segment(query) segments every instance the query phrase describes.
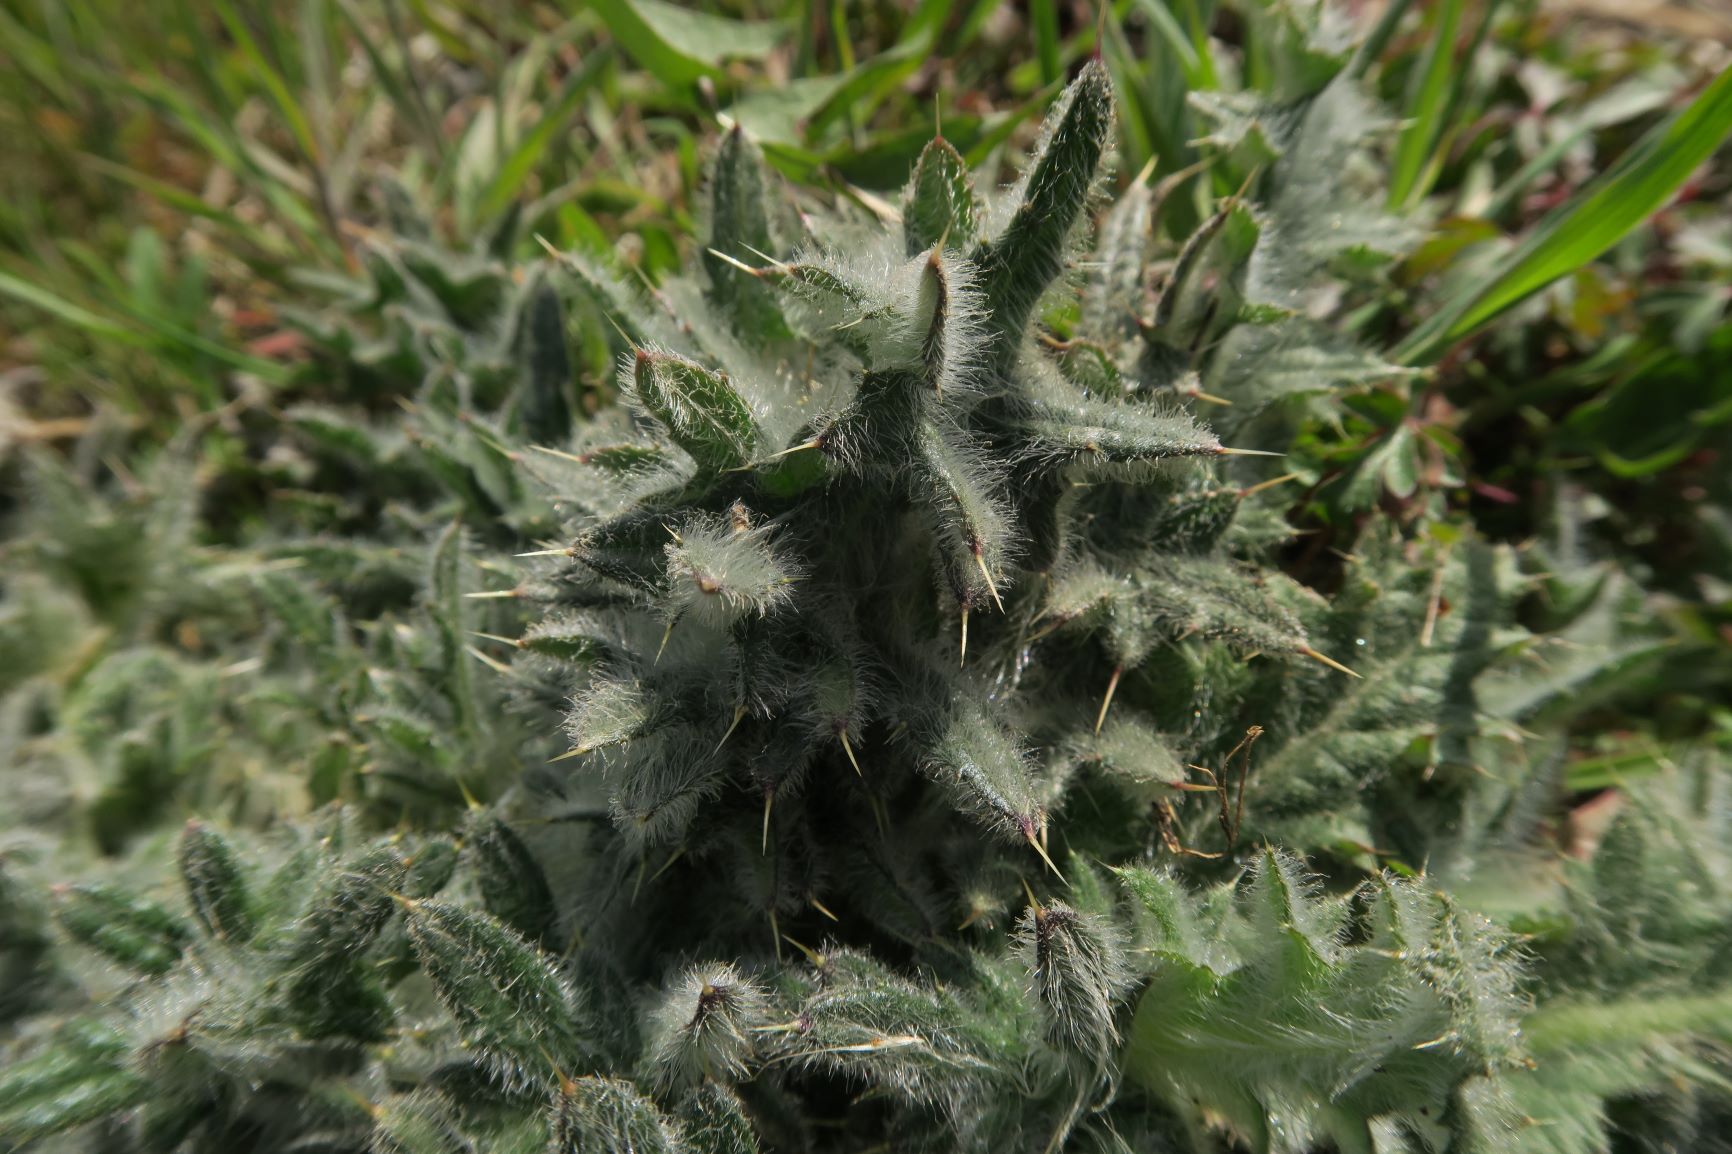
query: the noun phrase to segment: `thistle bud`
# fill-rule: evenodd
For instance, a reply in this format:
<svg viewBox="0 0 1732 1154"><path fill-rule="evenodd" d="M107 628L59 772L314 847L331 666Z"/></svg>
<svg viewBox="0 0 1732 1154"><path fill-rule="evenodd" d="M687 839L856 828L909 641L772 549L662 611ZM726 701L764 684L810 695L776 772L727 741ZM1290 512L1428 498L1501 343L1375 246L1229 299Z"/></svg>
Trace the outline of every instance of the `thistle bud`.
<svg viewBox="0 0 1732 1154"><path fill-rule="evenodd" d="M1028 968L1033 982L1033 991L1047 1012L1047 1033L1055 1044L1081 1051L1090 1058L1101 1059L1120 1038L1115 1021L1116 1001L1130 983L1119 931L1107 917L1079 912L1061 901L1048 906L1031 905L1018 922L1016 933L1017 951Z"/></svg>
<svg viewBox="0 0 1732 1154"><path fill-rule="evenodd" d="M688 1085L704 1079L735 1080L746 1074L754 1049L752 1030L764 1020L765 993L729 964L710 964L692 967L665 990L652 1018L651 1061L659 1081L665 1087Z"/></svg>

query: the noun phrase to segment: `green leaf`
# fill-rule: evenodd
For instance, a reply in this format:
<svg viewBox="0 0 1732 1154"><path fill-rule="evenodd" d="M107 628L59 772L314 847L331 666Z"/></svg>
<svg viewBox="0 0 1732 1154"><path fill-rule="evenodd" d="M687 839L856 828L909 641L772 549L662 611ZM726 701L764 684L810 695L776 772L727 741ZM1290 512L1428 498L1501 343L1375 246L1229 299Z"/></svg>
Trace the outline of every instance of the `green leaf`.
<svg viewBox="0 0 1732 1154"><path fill-rule="evenodd" d="M148 345L148 339L126 326L90 311L39 286L0 271L0 292L29 304L93 334L131 346Z"/></svg>
<svg viewBox="0 0 1732 1154"><path fill-rule="evenodd" d="M949 245L969 250L976 242L983 212L965 161L947 140L938 136L922 151L903 195L902 206L905 254L912 258L932 248L943 237Z"/></svg>
<svg viewBox="0 0 1732 1154"><path fill-rule="evenodd" d="M525 435L539 444L561 443L570 435L572 418L567 392L573 380L573 372L566 340L563 312L558 294L546 278L536 278L530 291L524 318L521 355L525 371L521 394L520 409Z"/></svg>
<svg viewBox="0 0 1732 1154"><path fill-rule="evenodd" d="M1088 195L1111 131L1113 116L1112 82L1104 64L1093 60L1072 83L1048 119L1030 164L1021 181L1008 193L1016 207L1001 232L981 244L974 254L992 328L997 332L996 356L1001 366L1014 354L1035 303L1062 270L1072 229L1083 217Z"/></svg>
<svg viewBox="0 0 1732 1154"><path fill-rule="evenodd" d="M673 1125L630 1082L589 1076L566 1086L553 1106L548 1154L682 1154L682 1144Z"/></svg>
<svg viewBox="0 0 1732 1154"><path fill-rule="evenodd" d="M1408 110L1408 122L1398 141L1391 171L1388 203L1393 208L1403 207L1424 191L1420 184L1421 175L1432 159L1432 152L1442 137L1452 75L1455 69L1454 51L1463 0L1440 0L1434 25L1429 31L1423 60L1414 74Z"/></svg>
<svg viewBox="0 0 1732 1154"><path fill-rule="evenodd" d="M1031 0L1029 8L1035 37L1036 51L1042 84L1051 84L1061 79L1063 74L1058 16L1058 6L1055 0Z"/></svg>
<svg viewBox="0 0 1732 1154"><path fill-rule="evenodd" d="M886 96L930 59L933 46L934 31L917 30L892 47L880 52L839 74L835 88L809 119L806 129L807 139L817 139L822 131L846 116L856 123L864 123Z"/></svg>
<svg viewBox="0 0 1732 1154"><path fill-rule="evenodd" d="M247 62L250 71L263 84L270 99L284 119L305 159L316 167L323 167L321 151L311 123L280 72L265 56L245 21L237 14L229 0L212 0L216 11Z"/></svg>
<svg viewBox="0 0 1732 1154"><path fill-rule="evenodd" d="M213 937L238 944L245 943L252 937L256 923L245 877L228 841L208 825L195 820L187 823L182 835L179 850L179 863L182 880L195 916Z"/></svg>
<svg viewBox="0 0 1732 1154"><path fill-rule="evenodd" d="M1413 494L1418 484L1417 447L1413 428L1404 423L1390 431L1364 456L1342 494L1342 507L1352 512L1371 509L1386 491L1398 499L1405 499Z"/></svg>
<svg viewBox="0 0 1732 1154"><path fill-rule="evenodd" d="M1732 71L1724 69L1685 110L1652 129L1625 152L1613 166L1538 223L1521 243L1471 284L1458 289L1450 304L1427 320L1398 346L1393 358L1407 364L1431 364L1448 347L1539 290L1593 261L1665 204L1692 173L1711 156L1732 129Z"/></svg>
<svg viewBox="0 0 1732 1154"><path fill-rule="evenodd" d="M718 472L747 465L753 454L759 433L751 408L725 375L676 354L641 349L636 352L630 386L638 402L705 471Z"/></svg>
<svg viewBox="0 0 1732 1154"><path fill-rule="evenodd" d="M594 0L593 5L625 52L672 91L689 96L696 81L703 77L720 78L720 66L728 60L759 60L766 56L788 35L789 27L781 22L745 22L658 0Z"/></svg>
<svg viewBox="0 0 1732 1154"><path fill-rule="evenodd" d="M441 1002L456 1019L466 1041L486 1058L495 1077L508 1086L550 1085L592 1063L592 1047L579 1031L573 994L549 958L489 915L436 901L409 902L405 908L406 923L415 951Z"/></svg>
<svg viewBox="0 0 1732 1154"><path fill-rule="evenodd" d="M107 884L89 883L72 886L61 892L54 912L70 936L118 963L147 974L163 974L176 964L190 935L181 920L154 903Z"/></svg>
<svg viewBox="0 0 1732 1154"><path fill-rule="evenodd" d="M542 109L530 129L497 167L476 204L475 219L485 221L500 215L509 207L556 137L564 133L571 118L590 91L604 76L612 57L610 47L604 44L585 52L578 68L568 74L550 106Z"/></svg>

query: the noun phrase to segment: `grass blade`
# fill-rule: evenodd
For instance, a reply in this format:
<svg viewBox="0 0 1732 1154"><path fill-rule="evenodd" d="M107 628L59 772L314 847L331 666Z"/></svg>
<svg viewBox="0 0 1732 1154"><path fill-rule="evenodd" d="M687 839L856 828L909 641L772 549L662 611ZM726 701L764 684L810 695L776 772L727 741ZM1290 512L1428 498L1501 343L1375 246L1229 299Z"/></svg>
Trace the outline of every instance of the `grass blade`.
<svg viewBox="0 0 1732 1154"><path fill-rule="evenodd" d="M1665 204L1701 163L1708 159L1732 128L1732 69L1721 72L1685 110L1652 129L1623 155L1612 167L1535 226L1531 233L1483 278L1413 332L1396 350L1394 359L1407 365L1431 363L1450 345L1539 290L1597 258Z"/></svg>
<svg viewBox="0 0 1732 1154"><path fill-rule="evenodd" d="M1032 0L1030 7L1042 85L1050 84L1060 79L1063 74L1057 5L1055 0Z"/></svg>
<svg viewBox="0 0 1732 1154"><path fill-rule="evenodd" d="M477 207L477 220L490 220L502 213L512 202L556 135L562 133L588 91L603 74L611 53L605 46L587 53L578 69L568 76L554 104L544 112L500 167L482 194Z"/></svg>
<svg viewBox="0 0 1732 1154"><path fill-rule="evenodd" d="M99 315L25 280L0 270L0 293L35 307L92 334L133 346L142 346L149 343L146 338L126 326Z"/></svg>
<svg viewBox="0 0 1732 1154"><path fill-rule="evenodd" d="M1372 31L1356 50L1346 69L1347 73L1354 78L1362 77L1383 53L1414 0L1393 0L1386 7Z"/></svg>
<svg viewBox="0 0 1732 1154"><path fill-rule="evenodd" d="M1409 122L1400 135L1391 172L1388 202L1391 208L1405 207L1421 192L1421 176L1427 166L1434 148L1443 137L1443 117L1449 101L1451 75L1454 69L1454 49L1463 0L1442 0L1421 67L1415 75L1409 102Z"/></svg>
<svg viewBox="0 0 1732 1154"><path fill-rule="evenodd" d="M265 56L245 23L226 0L215 0L215 7L225 26L283 117L302 152L311 164L321 164L321 152L311 123L280 73Z"/></svg>

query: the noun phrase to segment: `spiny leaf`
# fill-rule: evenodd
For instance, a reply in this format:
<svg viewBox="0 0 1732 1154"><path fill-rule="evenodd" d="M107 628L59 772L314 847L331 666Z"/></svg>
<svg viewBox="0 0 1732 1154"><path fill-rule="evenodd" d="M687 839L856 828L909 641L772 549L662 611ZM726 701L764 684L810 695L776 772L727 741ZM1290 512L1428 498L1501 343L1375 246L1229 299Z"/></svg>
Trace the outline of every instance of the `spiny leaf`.
<svg viewBox="0 0 1732 1154"><path fill-rule="evenodd" d="M535 623L526 630L519 644L521 648L552 658L574 661L598 661L614 654L614 646L606 639L604 627L591 618L580 615L565 618L551 617Z"/></svg>
<svg viewBox="0 0 1732 1154"><path fill-rule="evenodd" d="M1039 835L1045 820L1026 755L1016 738L974 702L963 700L934 743L928 772L955 790L959 806L977 814L987 824L1021 840L1031 841Z"/></svg>
<svg viewBox="0 0 1732 1154"><path fill-rule="evenodd" d="M69 935L116 962L147 974L162 974L175 965L190 935L184 924L161 906L109 884L84 883L61 890L55 908L56 916Z"/></svg>
<svg viewBox="0 0 1732 1154"><path fill-rule="evenodd" d="M442 890L450 881L456 870L460 854L454 840L445 836L431 836L420 841L406 861L407 871L403 885L403 894L412 898L430 897Z"/></svg>
<svg viewBox="0 0 1732 1154"><path fill-rule="evenodd" d="M554 898L542 868L517 832L493 811L476 811L467 826L465 842L482 900L488 911L528 941L541 941L553 930L558 916Z"/></svg>
<svg viewBox="0 0 1732 1154"><path fill-rule="evenodd" d="M1057 403L1036 409L1023 419L1031 458L1044 464L1076 464L1085 468L1123 466L1188 456L1216 456L1223 451L1218 439L1182 411L1161 414L1146 406L1081 399L1055 398Z"/></svg>
<svg viewBox="0 0 1732 1154"><path fill-rule="evenodd" d="M1201 1124L1209 1116L1278 1150L1305 1150L1323 1139L1361 1150L1373 1116L1388 1116L1421 1129L1437 1124L1445 1135L1467 1124L1449 1105L1460 1084L1471 1075L1507 1069L1516 1061L1514 975L1506 938L1486 921L1457 915L1443 900L1410 882L1384 879L1368 892L1374 934L1399 924L1403 941L1345 939L1346 905L1321 895L1304 878L1297 860L1265 850L1218 928L1173 908L1198 901L1143 877L1132 890L1156 899L1149 907L1169 940L1133 1023L1127 1061L1128 1074ZM1205 934L1230 938L1242 964L1233 969L1197 969L1199 937ZM1476 988L1487 995L1481 1001L1459 995Z"/></svg>
<svg viewBox="0 0 1732 1154"><path fill-rule="evenodd" d="M526 435L538 443L560 443L569 436L572 417L566 393L573 376L565 334L563 313L558 295L545 278L537 278L530 289L523 324L521 357L525 376L521 397L521 414Z"/></svg>
<svg viewBox="0 0 1732 1154"><path fill-rule="evenodd" d="M1012 524L994 483L998 480L981 468L978 457L961 448L932 422L922 425L918 440L919 494L935 515L950 581L959 601L968 606L1001 601L1000 574L1005 573L1006 548L1011 536Z"/></svg>
<svg viewBox="0 0 1732 1154"><path fill-rule="evenodd" d="M476 1146L462 1131L459 1113L454 1102L438 1092L424 1089L405 1094L394 1094L380 1105L374 1115L374 1128L370 1139L369 1154L476 1154Z"/></svg>
<svg viewBox="0 0 1732 1154"><path fill-rule="evenodd" d="M736 263L759 259L755 254L776 252L769 203L771 177L758 147L737 126L725 135L710 173L708 242L703 257L711 298L731 323L735 335L750 344L765 344L790 336L788 326L768 287Z"/></svg>
<svg viewBox="0 0 1732 1154"><path fill-rule="evenodd" d="M1020 183L1009 194L1014 207L1004 226L981 244L974 254L995 340L995 363L1002 368L1012 357L1037 299L1061 272L1071 231L1083 214L1095 172L1110 135L1112 120L1112 84L1105 65L1095 60L1085 67L1049 116L1031 164Z"/></svg>
<svg viewBox="0 0 1732 1154"><path fill-rule="evenodd" d="M127 1047L123 1038L106 1028L80 1023L62 1031L48 1050L28 1059L8 1063L0 1072L0 1142L22 1148L37 1140L104 1117L142 1101L150 1091L149 1082L127 1066Z"/></svg>
<svg viewBox="0 0 1732 1154"><path fill-rule="evenodd" d="M753 1127L738 1096L728 1088L709 1082L686 1097L679 1110L677 1119L692 1154L759 1154L760 1145Z"/></svg>
<svg viewBox="0 0 1732 1154"><path fill-rule="evenodd" d="M922 151L903 195L902 210L905 255L912 257L925 253L942 240L947 246L970 250L977 239L982 210L965 161L952 145L942 137L936 137Z"/></svg>
<svg viewBox="0 0 1732 1154"><path fill-rule="evenodd" d="M701 467L717 472L742 466L750 460L757 441L757 424L751 409L726 376L677 355L639 349L627 379L634 396L644 408Z"/></svg>
<svg viewBox="0 0 1732 1154"><path fill-rule="evenodd" d="M232 848L222 835L203 822L189 821L183 832L179 849L179 864L183 883L195 916L213 937L243 945L252 937L256 924L247 882Z"/></svg>
<svg viewBox="0 0 1732 1154"><path fill-rule="evenodd" d="M393 913L392 895L402 889L408 866L394 846L379 846L365 852L324 879L316 896L284 946L290 965L314 970L326 963L352 958L366 950Z"/></svg>
<svg viewBox="0 0 1732 1154"><path fill-rule="evenodd" d="M435 901L410 902L405 909L406 924L417 955L440 1000L457 1021L467 1041L485 1057L495 1077L511 1086L549 1085L593 1062L592 1043L582 1035L571 990L547 957L487 914Z"/></svg>
<svg viewBox="0 0 1732 1154"><path fill-rule="evenodd" d="M682 1144L674 1125L659 1112L654 1103L626 1081L587 1076L563 1088L552 1110L549 1154L680 1154Z"/></svg>
<svg viewBox="0 0 1732 1154"><path fill-rule="evenodd" d="M1136 319L1144 313L1147 290L1148 261L1155 204L1154 192L1140 180L1126 189L1102 221L1094 255L1085 271L1083 310L1079 321L1084 333L1104 341L1123 340L1136 334Z"/></svg>

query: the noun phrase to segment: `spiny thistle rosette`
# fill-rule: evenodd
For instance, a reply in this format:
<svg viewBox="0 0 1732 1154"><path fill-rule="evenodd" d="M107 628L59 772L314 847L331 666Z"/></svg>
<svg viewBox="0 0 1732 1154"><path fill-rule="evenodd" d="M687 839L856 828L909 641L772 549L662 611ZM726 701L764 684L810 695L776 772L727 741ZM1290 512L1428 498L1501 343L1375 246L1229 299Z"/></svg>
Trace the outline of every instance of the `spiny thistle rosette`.
<svg viewBox="0 0 1732 1154"><path fill-rule="evenodd" d="M574 257L523 282L540 377L486 428L450 408L488 453L436 474L484 535L566 521L505 579L477 574L454 524L435 543L421 627L380 628L375 659L333 664L361 678L327 705L366 731L373 767L445 800L535 745L520 719L565 715L519 790L451 831L371 837L340 807L245 846L202 821L181 831L168 883L42 885L54 862L0 859L0 966L26 994L0 1001L20 1038L0 1079L0 1140L34 1149L743 1154L754 1151L1598 1151L1606 1112L1701 1076L1732 1005L1713 944L1731 911L1714 764L1625 817L1589 878L1571 872L1522 912L1540 961L1647 951L1676 965L1653 990L1636 973L1560 964L1524 985L1513 936L1434 884L1435 876L1493 888L1532 859L1550 782L1528 745L1565 722L1570 695L1636 647L1614 582L1599 582L1547 637L1517 624L1517 602L1540 583L1512 552L1369 524L1327 598L1270 565L1287 532L1276 475L1196 419L1208 405L1247 443L1302 419L1343 384L1397 373L1329 318L1378 250L1403 241L1361 181L1368 107L1345 72L1297 105L1219 108L1221 163L1250 148L1257 175L1176 249L1155 230L1173 183L1134 182L1083 248L1113 113L1107 73L1091 63L1057 103L1018 183L989 199L942 139L922 154L895 222L793 211L743 132L720 141L698 276L646 290ZM566 433L554 346L566 291L606 310L624 338L619 405ZM1647 917L1627 912L1674 857L1690 858L1691 888ZM522 635L473 637L476 605L523 611ZM471 397L461 356L435 365L423 385ZM334 422L304 418L327 445L360 444ZM1596 1044L1640 1050L1614 1069L1592 1058ZM1666 1012L1641 1021L1632 1001L1652 992ZM1485 693L1525 676L1528 694Z"/></svg>

